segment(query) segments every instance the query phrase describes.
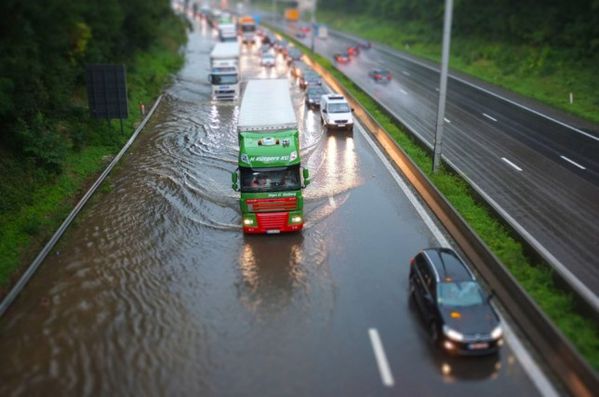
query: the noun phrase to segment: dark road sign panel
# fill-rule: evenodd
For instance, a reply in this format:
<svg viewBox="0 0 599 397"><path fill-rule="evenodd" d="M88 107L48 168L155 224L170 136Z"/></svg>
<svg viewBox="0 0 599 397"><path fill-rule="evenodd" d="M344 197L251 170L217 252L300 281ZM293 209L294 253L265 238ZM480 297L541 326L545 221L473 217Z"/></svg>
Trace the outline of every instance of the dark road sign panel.
<svg viewBox="0 0 599 397"><path fill-rule="evenodd" d="M126 74L125 65L105 64L91 64L86 66L86 80L89 106L92 117L98 118L119 119L123 119L128 117Z"/></svg>

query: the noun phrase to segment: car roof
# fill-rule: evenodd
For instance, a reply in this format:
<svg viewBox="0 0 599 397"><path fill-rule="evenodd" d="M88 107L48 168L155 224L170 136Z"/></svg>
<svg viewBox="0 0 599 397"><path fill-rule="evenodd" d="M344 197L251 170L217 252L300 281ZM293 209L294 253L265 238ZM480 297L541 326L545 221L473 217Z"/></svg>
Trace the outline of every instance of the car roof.
<svg viewBox="0 0 599 397"><path fill-rule="evenodd" d="M320 85L311 85L309 86L308 87L308 92L311 93L315 92L313 93L319 92L326 93L326 90Z"/></svg>
<svg viewBox="0 0 599 397"><path fill-rule="evenodd" d="M438 281L460 281L475 280L475 276L472 272L456 253L451 248L429 248L422 251L433 266L437 275Z"/></svg>

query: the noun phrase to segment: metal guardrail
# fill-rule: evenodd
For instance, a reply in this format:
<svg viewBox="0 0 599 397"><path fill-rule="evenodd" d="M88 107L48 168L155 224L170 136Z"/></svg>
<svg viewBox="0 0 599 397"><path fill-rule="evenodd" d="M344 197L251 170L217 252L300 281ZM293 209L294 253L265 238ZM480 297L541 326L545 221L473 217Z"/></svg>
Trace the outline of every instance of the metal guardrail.
<svg viewBox="0 0 599 397"><path fill-rule="evenodd" d="M41 264L63 235L73 221L82 209L126 152L135 140L155 111L164 96L160 95L146 116L136 129L130 138L90 188L76 205L30 265L14 286L4 298L0 304L0 318L4 314L35 273Z"/></svg>
<svg viewBox="0 0 599 397"><path fill-rule="evenodd" d="M486 203L489 207L499 218L504 220L506 226L510 228L523 244L527 246L529 251L534 253L554 270L554 274L560 285L573 294L584 311L594 318L595 322L599 323L599 297L570 272L565 265L553 255L515 219L497 203L443 154L443 160L455 173L459 174ZM478 86L450 73L450 78L460 82L476 89L481 90L502 100L532 112L535 114L569 128L580 131L575 128L515 102ZM433 71L439 72L438 68L431 62L417 60L410 56L401 54L385 45L376 44L372 46L391 56L395 56ZM425 139L417 130L385 104L377 101L378 105L385 109L388 115L404 126L414 136L420 140L422 144L432 150L432 144ZM340 31L329 30L329 34L352 41L361 41L355 36ZM358 82L354 83L366 92Z"/></svg>
<svg viewBox="0 0 599 397"><path fill-rule="evenodd" d="M490 287L537 353L542 358L554 375L563 385L570 394L577 396L592 396L599 388L599 377L571 343L522 288L501 262L478 236L457 211L369 112L365 110L347 89L343 86L325 69L307 57L311 66L324 77L328 84L339 92L343 93L354 108L357 116L392 163L404 176L415 189L461 249L464 254Z"/></svg>

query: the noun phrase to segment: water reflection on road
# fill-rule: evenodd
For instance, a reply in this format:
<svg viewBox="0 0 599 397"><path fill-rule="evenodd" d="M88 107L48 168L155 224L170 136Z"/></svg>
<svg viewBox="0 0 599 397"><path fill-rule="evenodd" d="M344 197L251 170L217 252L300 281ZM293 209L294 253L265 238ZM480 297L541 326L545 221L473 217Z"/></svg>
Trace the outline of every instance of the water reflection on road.
<svg viewBox="0 0 599 397"><path fill-rule="evenodd" d="M419 322L407 307L407 262L419 248L436 244L433 237L359 134L323 133L318 115L304 108L302 93L293 82L292 96L301 122L302 157L314 180L305 192L307 226L303 233L277 236L243 236L240 229L239 195L230 188L230 173L236 168L238 103L213 103L206 77L214 33L198 24L186 49L186 63L168 91L166 99L110 181L111 191L88 207L3 319L0 329L0 395L370 395L374 394L437 395L450 383L449 393L500 395L515 391L530 395L535 392L516 361L494 359L492 374L477 363L445 359L432 352ZM378 327L400 389L383 389L367 336L368 327ZM260 69L255 48L242 56L242 75L263 77L284 76L288 73L281 56L274 71ZM461 382L464 376L476 382Z"/></svg>

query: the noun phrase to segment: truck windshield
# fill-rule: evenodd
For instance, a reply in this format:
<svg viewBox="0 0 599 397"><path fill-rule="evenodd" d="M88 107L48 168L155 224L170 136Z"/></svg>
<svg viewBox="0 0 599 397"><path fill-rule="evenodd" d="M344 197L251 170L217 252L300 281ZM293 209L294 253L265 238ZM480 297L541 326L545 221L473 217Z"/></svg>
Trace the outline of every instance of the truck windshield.
<svg viewBox="0 0 599 397"><path fill-rule="evenodd" d="M330 103L328 107L328 112L331 113L349 113L350 111L349 106L345 103Z"/></svg>
<svg viewBox="0 0 599 397"><path fill-rule="evenodd" d="M237 84L238 80L238 79L236 74L218 75L213 74L212 76L211 74L211 83L216 85L217 84Z"/></svg>
<svg viewBox="0 0 599 397"><path fill-rule="evenodd" d="M299 190L301 187L299 165L275 168L259 168L255 169L242 167L240 169L241 192L265 192L288 191Z"/></svg>
<svg viewBox="0 0 599 397"><path fill-rule="evenodd" d="M256 26L254 25L242 25L241 28L242 32L255 32L256 30Z"/></svg>

